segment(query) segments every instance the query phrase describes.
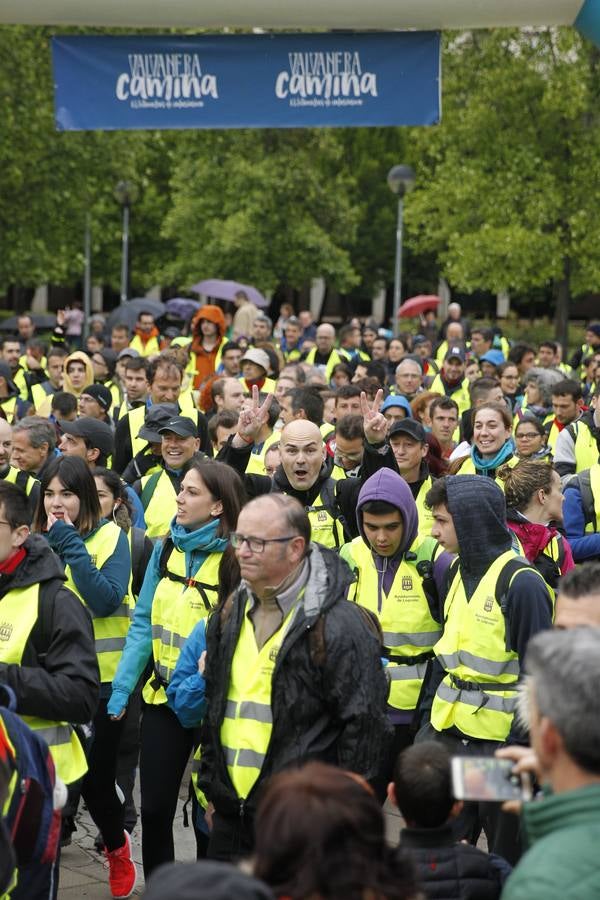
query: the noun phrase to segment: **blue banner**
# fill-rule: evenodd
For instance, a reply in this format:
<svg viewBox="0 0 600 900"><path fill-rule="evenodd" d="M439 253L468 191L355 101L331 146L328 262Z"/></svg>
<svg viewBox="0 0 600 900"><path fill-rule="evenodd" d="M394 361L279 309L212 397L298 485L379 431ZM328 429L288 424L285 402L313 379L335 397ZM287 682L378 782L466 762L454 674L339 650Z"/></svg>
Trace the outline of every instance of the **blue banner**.
<svg viewBox="0 0 600 900"><path fill-rule="evenodd" d="M391 32L383 33L339 33L214 36L69 36L52 38L55 91L56 126L60 130L175 129L219 128L430 125L440 119L440 36L438 32Z"/></svg>

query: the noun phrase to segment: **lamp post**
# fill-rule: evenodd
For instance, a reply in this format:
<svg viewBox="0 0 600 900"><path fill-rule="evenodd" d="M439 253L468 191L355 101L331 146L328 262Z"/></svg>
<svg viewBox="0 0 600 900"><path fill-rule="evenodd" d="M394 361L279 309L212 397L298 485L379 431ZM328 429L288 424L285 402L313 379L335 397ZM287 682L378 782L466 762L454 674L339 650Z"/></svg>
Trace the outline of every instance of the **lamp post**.
<svg viewBox="0 0 600 900"><path fill-rule="evenodd" d="M398 198L398 205L396 239L396 248L392 326L394 336L398 336L399 330L398 312L400 307L401 295L402 255L403 221L403 197L415 186L415 172L410 166L402 165L396 165L389 170L387 177L388 187Z"/></svg>
<svg viewBox="0 0 600 900"><path fill-rule="evenodd" d="M132 182L123 179L116 186L114 192L115 197L121 206L123 211L122 232L121 288L120 293L121 304L128 299L129 252L129 232L130 210L131 205L137 200L138 194L137 186Z"/></svg>

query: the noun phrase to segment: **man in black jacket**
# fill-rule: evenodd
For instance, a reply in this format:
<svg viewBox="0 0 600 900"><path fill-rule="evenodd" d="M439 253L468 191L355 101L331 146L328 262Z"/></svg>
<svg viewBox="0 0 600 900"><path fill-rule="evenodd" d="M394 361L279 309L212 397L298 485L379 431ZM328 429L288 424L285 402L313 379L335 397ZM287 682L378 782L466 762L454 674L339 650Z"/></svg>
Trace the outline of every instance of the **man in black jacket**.
<svg viewBox="0 0 600 900"><path fill-rule="evenodd" d="M310 543L310 521L299 503L286 495L274 493L254 499L240 511L236 532L230 536L241 569L242 583L208 624L206 685L207 713L204 726L200 786L215 809L208 856L225 860L252 850L253 822L259 788L266 778L286 767L315 759L335 764L373 780L378 774L389 734L385 711L388 685L380 660L380 645L358 607L345 599L353 574L333 551Z"/></svg>
<svg viewBox="0 0 600 900"><path fill-rule="evenodd" d="M294 419L281 431L280 446L281 463L273 477L255 474L245 474L254 443L267 417L273 394L269 394L260 407L258 389L253 389L252 401L240 413L237 433L231 437L216 457L233 468L243 477L247 494L250 498L271 492L281 492L296 498L308 513L314 541L336 549L359 534L355 513L358 496L364 480L384 466L390 466L389 460L379 451L386 433L388 422L379 410L383 397L383 391L379 391L371 405L363 392L360 397L365 438L363 459L357 477L335 480L331 476L334 461L328 457L319 427L306 419Z"/></svg>

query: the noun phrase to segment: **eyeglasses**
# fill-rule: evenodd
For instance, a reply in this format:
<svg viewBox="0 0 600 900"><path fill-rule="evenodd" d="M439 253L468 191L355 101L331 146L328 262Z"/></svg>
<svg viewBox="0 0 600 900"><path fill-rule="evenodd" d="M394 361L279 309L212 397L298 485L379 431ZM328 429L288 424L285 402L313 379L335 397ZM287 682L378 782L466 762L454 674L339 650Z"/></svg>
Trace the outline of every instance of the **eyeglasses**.
<svg viewBox="0 0 600 900"><path fill-rule="evenodd" d="M251 551L251 552L259 554L263 552L267 543L283 543L289 541L300 535L293 535L285 537L273 539L263 539L252 537L247 537L239 533L234 532L230 534L230 540L231 544L234 549L240 549L245 542Z"/></svg>
<svg viewBox="0 0 600 900"><path fill-rule="evenodd" d="M538 432L533 432L529 433L520 433L516 435L516 440L532 440L537 437L541 437Z"/></svg>
<svg viewBox="0 0 600 900"><path fill-rule="evenodd" d="M345 453L336 449L334 453L334 461L337 461L339 459L344 459L350 462L354 462L358 463L362 461L363 456L363 452Z"/></svg>

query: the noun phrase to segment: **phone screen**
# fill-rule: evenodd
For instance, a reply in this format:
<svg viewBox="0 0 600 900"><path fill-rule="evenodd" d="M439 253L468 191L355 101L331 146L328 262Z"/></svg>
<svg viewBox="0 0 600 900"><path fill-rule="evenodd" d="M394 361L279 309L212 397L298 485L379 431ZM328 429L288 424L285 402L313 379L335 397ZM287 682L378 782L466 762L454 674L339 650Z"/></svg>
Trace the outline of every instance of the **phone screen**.
<svg viewBox="0 0 600 900"><path fill-rule="evenodd" d="M514 762L493 757L453 757L451 761L453 786L453 792L456 799L464 800L505 802L511 800L527 800L531 798L531 788L529 779L513 773Z"/></svg>

